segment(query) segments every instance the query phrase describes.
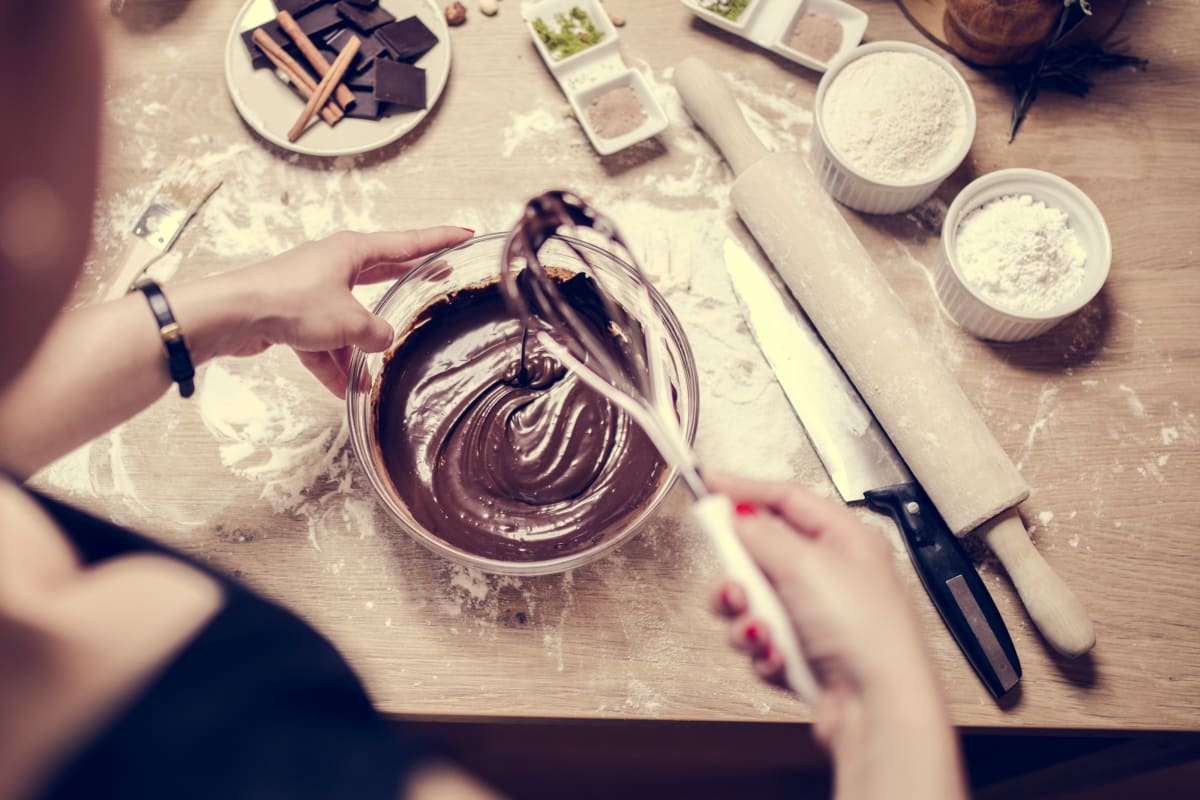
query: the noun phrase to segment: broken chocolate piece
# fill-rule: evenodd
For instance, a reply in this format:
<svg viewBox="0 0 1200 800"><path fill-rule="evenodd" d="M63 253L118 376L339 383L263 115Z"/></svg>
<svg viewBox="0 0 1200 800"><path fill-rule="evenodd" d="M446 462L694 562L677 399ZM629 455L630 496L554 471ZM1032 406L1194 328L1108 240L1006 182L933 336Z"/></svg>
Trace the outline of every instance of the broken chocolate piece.
<svg viewBox="0 0 1200 800"><path fill-rule="evenodd" d="M325 2L325 0L274 0L277 11L287 11L294 17L304 13L315 6Z"/></svg>
<svg viewBox="0 0 1200 800"><path fill-rule="evenodd" d="M384 9L378 7L367 9L354 5L343 0L335 6L338 13L363 33L367 34L385 24L395 21L395 17Z"/></svg>
<svg viewBox="0 0 1200 800"><path fill-rule="evenodd" d="M342 17L337 12L336 8L332 6L320 6L297 18L296 21L302 31L311 38L342 24Z"/></svg>
<svg viewBox="0 0 1200 800"><path fill-rule="evenodd" d="M360 7L369 9L377 6L379 1L380 0L347 0L347 2Z"/></svg>
<svg viewBox="0 0 1200 800"><path fill-rule="evenodd" d="M375 65L373 62L370 67L357 75L351 77L346 82L349 87L353 90L363 90L372 93L375 85Z"/></svg>
<svg viewBox="0 0 1200 800"><path fill-rule="evenodd" d="M350 68L349 73L366 71L381 54L390 58L390 53L385 44L372 35L362 39L359 51ZM343 30L339 35L328 40L328 46L340 51L351 32Z"/></svg>
<svg viewBox="0 0 1200 800"><path fill-rule="evenodd" d="M371 90L363 91L353 91L355 99L354 105L346 111L346 116L353 118L376 120L380 119L388 107L388 103L376 99Z"/></svg>
<svg viewBox="0 0 1200 800"><path fill-rule="evenodd" d="M377 29L376 33L388 48L396 59L410 62L415 61L438 44L438 37L418 18L414 16L403 20L387 24Z"/></svg>
<svg viewBox="0 0 1200 800"><path fill-rule="evenodd" d="M392 103L407 109L423 109L427 108L426 87L426 74L424 69L406 63L377 59L375 66L375 83L373 95L376 99Z"/></svg>
<svg viewBox="0 0 1200 800"><path fill-rule="evenodd" d="M345 35L348 29L346 26L338 25L321 33L318 40L327 45L336 39Z"/></svg>

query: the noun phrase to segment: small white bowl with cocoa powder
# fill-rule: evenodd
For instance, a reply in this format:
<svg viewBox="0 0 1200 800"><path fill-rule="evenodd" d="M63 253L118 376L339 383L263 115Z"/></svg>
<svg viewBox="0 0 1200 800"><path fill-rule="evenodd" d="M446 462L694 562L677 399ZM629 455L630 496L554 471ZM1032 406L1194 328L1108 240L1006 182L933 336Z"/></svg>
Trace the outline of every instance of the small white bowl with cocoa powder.
<svg viewBox="0 0 1200 800"><path fill-rule="evenodd" d="M542 0L522 8L530 35L537 50L552 75L558 83L589 140L601 156L609 155L659 133L668 127L668 119L641 74L627 66L621 55L618 33L599 0ZM556 54L543 38L543 34L550 36L553 44L555 32L570 37L576 31L594 38L594 42L571 54Z"/></svg>
<svg viewBox="0 0 1200 800"><path fill-rule="evenodd" d="M784 28L772 49L788 58L812 69L822 72L839 56L857 46L861 41L868 23L868 17L866 13L855 7L839 0L807 0L799 4L788 25Z"/></svg>
<svg viewBox="0 0 1200 800"><path fill-rule="evenodd" d="M632 69L576 93L568 93L568 98L586 134L600 155L609 155L662 132L669 124L664 112L654 98L644 77L637 71Z"/></svg>

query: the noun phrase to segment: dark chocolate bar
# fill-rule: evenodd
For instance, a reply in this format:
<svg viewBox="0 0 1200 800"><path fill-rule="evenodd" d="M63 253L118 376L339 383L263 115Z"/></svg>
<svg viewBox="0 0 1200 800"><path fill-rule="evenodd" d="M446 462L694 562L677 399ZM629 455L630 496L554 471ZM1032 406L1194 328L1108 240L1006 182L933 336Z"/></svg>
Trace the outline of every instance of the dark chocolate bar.
<svg viewBox="0 0 1200 800"><path fill-rule="evenodd" d="M310 38L337 26L342 24L342 18L334 6L319 6L295 19L301 30Z"/></svg>
<svg viewBox="0 0 1200 800"><path fill-rule="evenodd" d="M307 11L313 7L327 1L325 0L273 0L278 11L287 11L294 17Z"/></svg>
<svg viewBox="0 0 1200 800"><path fill-rule="evenodd" d="M376 58L383 54L390 58L390 53L382 42L373 36L369 36L361 39L359 51L352 63L349 70L351 74L365 71L372 65ZM327 40L328 46L340 52L345 43L347 36L352 35L351 31L343 31L338 35Z"/></svg>
<svg viewBox="0 0 1200 800"><path fill-rule="evenodd" d="M349 28L340 24L322 32L318 37L318 41L328 46L331 42L345 34Z"/></svg>
<svg viewBox="0 0 1200 800"><path fill-rule="evenodd" d="M356 75L350 77L346 82L349 87L353 90L363 90L369 93L373 91L375 84L375 64L373 63L369 68Z"/></svg>
<svg viewBox="0 0 1200 800"><path fill-rule="evenodd" d="M355 103L346 112L346 116L353 118L378 120L388 108L389 104L376 99L370 91L364 91L354 90Z"/></svg>
<svg viewBox="0 0 1200 800"><path fill-rule="evenodd" d="M367 9L354 5L343 0L335 6L339 14L364 34L368 34L380 26L395 21L395 17L384 9L378 7Z"/></svg>
<svg viewBox="0 0 1200 800"><path fill-rule="evenodd" d="M393 57L398 60L414 62L439 43L436 35L414 15L406 19L384 25L375 32L392 53Z"/></svg>
<svg viewBox="0 0 1200 800"><path fill-rule="evenodd" d="M377 6L379 0L347 0L347 2L360 7L369 9Z"/></svg>
<svg viewBox="0 0 1200 800"><path fill-rule="evenodd" d="M389 102L408 109L423 109L427 107L426 90L426 74L424 69L406 63L377 59L375 66L375 74L374 99Z"/></svg>

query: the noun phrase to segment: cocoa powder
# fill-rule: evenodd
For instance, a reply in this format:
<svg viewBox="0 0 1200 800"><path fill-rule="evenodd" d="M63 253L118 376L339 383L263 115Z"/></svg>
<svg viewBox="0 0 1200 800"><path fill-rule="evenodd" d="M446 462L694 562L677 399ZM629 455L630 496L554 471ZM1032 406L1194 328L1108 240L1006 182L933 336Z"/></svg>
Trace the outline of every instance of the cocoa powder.
<svg viewBox="0 0 1200 800"><path fill-rule="evenodd" d="M586 110L588 120L599 137L605 139L613 139L632 132L642 125L648 117L647 113L635 89L627 85L608 89L597 95L588 102Z"/></svg>

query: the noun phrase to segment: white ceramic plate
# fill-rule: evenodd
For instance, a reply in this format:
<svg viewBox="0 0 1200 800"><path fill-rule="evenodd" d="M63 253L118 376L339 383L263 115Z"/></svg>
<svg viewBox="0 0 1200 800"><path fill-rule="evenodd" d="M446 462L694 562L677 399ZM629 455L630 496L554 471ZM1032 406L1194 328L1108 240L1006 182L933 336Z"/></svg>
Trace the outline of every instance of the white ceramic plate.
<svg viewBox="0 0 1200 800"><path fill-rule="evenodd" d="M234 19L226 45L225 68L227 86L235 107L248 125L267 140L282 148L303 154L329 157L362 153L391 144L418 126L439 100L449 76L451 57L449 32L441 8L432 0L381 0L380 5L400 20L415 15L438 37L439 43L416 63L427 71L427 108L419 111L392 110L378 121L346 118L333 127L321 122L313 126L294 143L288 141L287 134L303 109L302 97L277 77L271 68L253 69L250 56L242 41L241 34L274 18L276 11L273 0L248 0Z"/></svg>

